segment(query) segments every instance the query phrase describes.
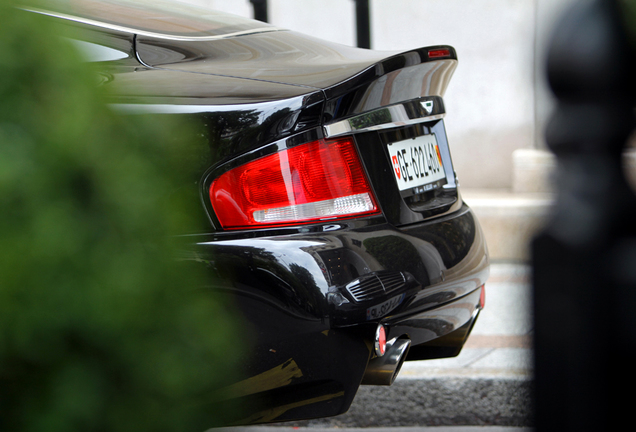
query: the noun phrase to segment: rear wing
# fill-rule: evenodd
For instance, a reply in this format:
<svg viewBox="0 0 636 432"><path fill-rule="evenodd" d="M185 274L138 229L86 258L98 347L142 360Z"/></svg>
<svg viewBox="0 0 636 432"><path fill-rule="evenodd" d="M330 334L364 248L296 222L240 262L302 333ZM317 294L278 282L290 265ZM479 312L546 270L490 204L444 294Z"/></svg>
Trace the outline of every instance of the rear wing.
<svg viewBox="0 0 636 432"><path fill-rule="evenodd" d="M445 110L442 97L457 66L457 56L454 48L447 46L434 46L411 51L392 56L375 64L353 77L324 90L327 99L323 116L325 135L331 137L365 131L388 128L444 118Z"/></svg>

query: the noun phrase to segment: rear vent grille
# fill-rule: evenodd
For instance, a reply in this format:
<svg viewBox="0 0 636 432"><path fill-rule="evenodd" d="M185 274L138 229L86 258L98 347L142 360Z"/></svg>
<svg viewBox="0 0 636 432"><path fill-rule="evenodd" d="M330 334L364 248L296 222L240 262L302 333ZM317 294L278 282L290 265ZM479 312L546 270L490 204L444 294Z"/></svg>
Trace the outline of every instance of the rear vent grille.
<svg viewBox="0 0 636 432"><path fill-rule="evenodd" d="M402 272L379 272L363 276L351 282L344 287L357 303L373 299L395 291L403 287L407 281Z"/></svg>
<svg viewBox="0 0 636 432"><path fill-rule="evenodd" d="M406 281L404 275L400 272L385 273L387 274L377 275L383 285L386 292L389 293L394 291L404 286Z"/></svg>

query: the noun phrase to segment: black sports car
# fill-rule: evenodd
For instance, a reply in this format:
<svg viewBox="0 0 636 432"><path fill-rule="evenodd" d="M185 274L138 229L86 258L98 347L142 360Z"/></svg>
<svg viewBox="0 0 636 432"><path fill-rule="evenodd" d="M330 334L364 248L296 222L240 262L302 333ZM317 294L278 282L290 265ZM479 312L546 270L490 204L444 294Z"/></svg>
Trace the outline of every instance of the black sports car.
<svg viewBox="0 0 636 432"><path fill-rule="evenodd" d="M400 53L377 52L338 45L259 22L167 1L113 0L86 0L75 2L50 1L48 10L30 9L84 29L82 40L74 43L100 65L104 85L113 85L119 95L113 106L124 113L186 117L199 123L207 144L191 157L195 181L191 186L209 223L204 231L185 236L190 248L185 258L208 269L218 295L230 296L242 313L254 343L242 366L247 378L234 386L232 394L258 407L250 417L237 421L246 424L331 416L347 411L360 384L391 385L404 361L457 356L483 306L489 259L481 229L472 211L461 199L444 126L445 107L442 97L458 62L455 50L449 46L427 47Z"/></svg>

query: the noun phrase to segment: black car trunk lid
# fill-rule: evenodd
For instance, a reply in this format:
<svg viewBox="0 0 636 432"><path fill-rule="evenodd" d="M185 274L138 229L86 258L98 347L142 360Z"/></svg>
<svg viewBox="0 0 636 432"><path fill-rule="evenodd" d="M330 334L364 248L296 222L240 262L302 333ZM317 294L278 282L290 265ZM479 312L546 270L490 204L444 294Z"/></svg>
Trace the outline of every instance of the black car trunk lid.
<svg viewBox="0 0 636 432"><path fill-rule="evenodd" d="M209 41L167 41L146 36L136 36L136 49L140 60L155 70L186 72L198 76L215 76L219 79L236 78L252 82L289 85L309 94L319 92L323 95L320 109L312 111L321 117L306 125L320 125L318 134L327 139L353 135L379 203L388 221L396 226L418 222L459 208L458 192L443 120L445 109L442 98L457 64L456 50L449 46L426 47L397 54L357 49L323 41L291 31L277 31ZM306 130L305 126L297 124L291 130Z"/></svg>

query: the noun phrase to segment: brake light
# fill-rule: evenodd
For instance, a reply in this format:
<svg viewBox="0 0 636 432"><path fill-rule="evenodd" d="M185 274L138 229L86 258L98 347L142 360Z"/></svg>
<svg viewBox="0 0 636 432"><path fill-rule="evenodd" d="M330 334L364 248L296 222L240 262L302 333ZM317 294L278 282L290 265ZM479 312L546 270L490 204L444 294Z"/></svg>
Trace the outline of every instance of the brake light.
<svg viewBox="0 0 636 432"><path fill-rule="evenodd" d="M451 56L451 53L449 49L433 49L435 50L430 50L428 51L428 55L429 59L435 59L449 57Z"/></svg>
<svg viewBox="0 0 636 432"><path fill-rule="evenodd" d="M223 229L236 229L265 226L279 226L363 215L378 214L379 210L352 139L346 138L331 141L319 140L304 144L269 155L233 169L218 177L210 186L210 200Z"/></svg>

